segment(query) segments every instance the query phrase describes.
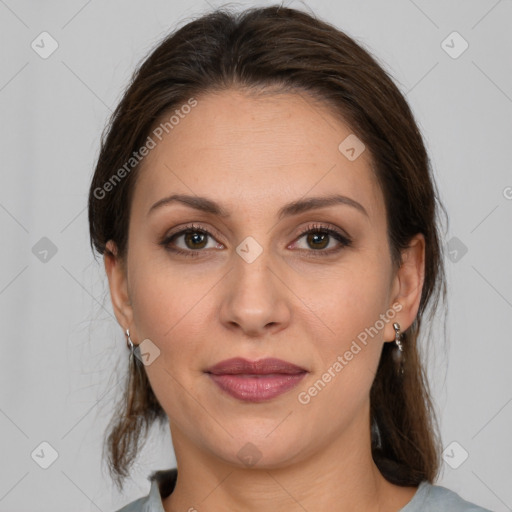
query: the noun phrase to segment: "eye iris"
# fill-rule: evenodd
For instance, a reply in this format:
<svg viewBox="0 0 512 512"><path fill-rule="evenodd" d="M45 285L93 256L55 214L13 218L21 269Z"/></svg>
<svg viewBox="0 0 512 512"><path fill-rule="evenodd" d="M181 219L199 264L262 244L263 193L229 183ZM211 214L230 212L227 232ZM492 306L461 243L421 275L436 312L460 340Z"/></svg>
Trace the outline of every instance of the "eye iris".
<svg viewBox="0 0 512 512"><path fill-rule="evenodd" d="M190 231L185 234L185 242L189 248L188 244L191 240L193 242L191 249L204 248L202 247L205 245L199 245L195 242L200 242L202 241L204 243L206 239L206 235L202 233L200 233L196 231Z"/></svg>
<svg viewBox="0 0 512 512"><path fill-rule="evenodd" d="M328 238L329 235L326 233L322 233L320 234L317 232L313 233L308 234L308 243L312 242L313 241L312 245L316 248L321 248L319 249L325 248L326 245L328 245L328 244L316 245L314 244L321 238L321 242L325 242Z"/></svg>

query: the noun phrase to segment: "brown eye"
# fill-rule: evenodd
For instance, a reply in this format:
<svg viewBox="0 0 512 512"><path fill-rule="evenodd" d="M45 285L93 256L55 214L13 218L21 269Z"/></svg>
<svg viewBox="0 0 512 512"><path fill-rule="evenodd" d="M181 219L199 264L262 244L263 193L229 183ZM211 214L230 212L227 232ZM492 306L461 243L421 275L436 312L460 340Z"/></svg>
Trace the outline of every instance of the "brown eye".
<svg viewBox="0 0 512 512"><path fill-rule="evenodd" d="M223 248L222 244L218 243L209 232L195 225L189 225L184 229L164 238L160 243L166 250L177 254L194 257L199 256L204 249L213 248ZM208 248L208 242L210 238L212 241L212 245Z"/></svg>
<svg viewBox="0 0 512 512"><path fill-rule="evenodd" d="M187 231L183 233L184 240L186 247L192 250L204 248L208 235L204 232L194 231L187 230Z"/></svg>
<svg viewBox="0 0 512 512"><path fill-rule="evenodd" d="M303 250L308 251L315 256L328 255L339 251L345 247L351 246L352 242L349 238L338 231L328 227L320 225L314 225L308 227L297 239L305 238L307 247L303 248ZM333 240L338 243L333 243L334 247L327 249Z"/></svg>
<svg viewBox="0 0 512 512"><path fill-rule="evenodd" d="M329 241L330 235L324 232L323 233L316 232L307 234L306 239L309 245L317 249L325 249L329 245Z"/></svg>

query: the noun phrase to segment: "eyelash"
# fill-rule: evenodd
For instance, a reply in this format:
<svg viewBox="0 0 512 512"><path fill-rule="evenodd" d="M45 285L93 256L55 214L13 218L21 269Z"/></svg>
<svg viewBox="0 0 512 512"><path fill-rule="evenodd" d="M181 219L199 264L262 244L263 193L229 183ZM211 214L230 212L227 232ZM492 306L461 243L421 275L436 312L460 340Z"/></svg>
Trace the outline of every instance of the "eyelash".
<svg viewBox="0 0 512 512"><path fill-rule="evenodd" d="M316 250L298 249L301 251L305 251L313 253L310 257L325 257L338 252L343 248L352 246L352 240L345 235L338 231L322 225L314 224L304 229L298 236L296 240L301 239L304 235L321 232L330 236L337 240L341 244L338 248L327 250ZM185 250L169 246L173 240L181 236L190 232L195 233L199 233L214 238L209 232L194 224L190 224L180 231L164 238L160 243L165 249L171 252L188 257L198 257L200 252L204 252L204 250Z"/></svg>

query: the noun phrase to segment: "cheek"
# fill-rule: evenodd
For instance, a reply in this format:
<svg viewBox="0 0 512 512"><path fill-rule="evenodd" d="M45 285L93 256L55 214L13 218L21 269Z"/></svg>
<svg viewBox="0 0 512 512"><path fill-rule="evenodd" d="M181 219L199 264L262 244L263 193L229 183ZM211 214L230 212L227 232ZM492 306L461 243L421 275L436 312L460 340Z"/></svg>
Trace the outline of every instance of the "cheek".
<svg viewBox="0 0 512 512"><path fill-rule="evenodd" d="M351 267L351 271L334 275L328 286L318 297L325 297L312 309L322 321L321 329L323 334L310 331L310 337L318 342L315 348L320 360L315 369L315 379L321 380L316 387L323 390L318 393L318 403L326 401L349 410L355 410L366 398L374 378L382 349L384 327L385 323L380 317L389 309L388 298L387 279L389 270L382 265L377 264L372 267ZM310 325L319 321L309 312L310 318L304 322ZM326 408L327 414L337 414L337 409ZM388 322L394 321L389 317Z"/></svg>
<svg viewBox="0 0 512 512"><path fill-rule="evenodd" d="M146 338L150 339L158 348L159 356L152 364L145 367L154 390L163 406L170 396L176 397L174 400L186 409L186 399L181 405L183 386L187 385L201 373L199 368L204 357L205 346L211 321L208 317L213 307L212 303L214 295L209 291L215 283L216 276L198 276L190 270L186 272L177 266L173 268L168 262L160 263L159 258L151 259L142 256L138 258L134 256L130 283L134 321L140 341Z"/></svg>
<svg viewBox="0 0 512 512"><path fill-rule="evenodd" d="M204 328L204 322L201 322L201 297L207 292L203 291L198 297L198 286L190 285L182 275L170 271L169 267L160 269L157 265L137 264L134 257L133 267L137 269L132 276L132 301L134 320L140 340L148 338L157 346L160 352L151 364L144 367L152 389L157 399L172 422L188 431L195 431L189 422L204 413L196 401L192 399L187 389L192 389L198 374L197 362L201 356L201 337L199 330Z"/></svg>
<svg viewBox="0 0 512 512"><path fill-rule="evenodd" d="M192 272L186 271L178 266L172 266L163 256L151 257L151 255L135 254L132 261L132 271L130 277L130 292L132 300L134 319L140 335L162 343L175 339L177 334L192 314L209 288L204 280L187 278Z"/></svg>
<svg viewBox="0 0 512 512"><path fill-rule="evenodd" d="M385 312L390 305L387 303L389 298L388 279L389 269L378 262L358 257L359 261L351 263L335 271L331 271L329 279L322 280L320 284L315 286L314 298L309 291L311 309L323 321L325 334L331 338L337 349L342 348L367 328L373 326L378 319L380 314Z"/></svg>

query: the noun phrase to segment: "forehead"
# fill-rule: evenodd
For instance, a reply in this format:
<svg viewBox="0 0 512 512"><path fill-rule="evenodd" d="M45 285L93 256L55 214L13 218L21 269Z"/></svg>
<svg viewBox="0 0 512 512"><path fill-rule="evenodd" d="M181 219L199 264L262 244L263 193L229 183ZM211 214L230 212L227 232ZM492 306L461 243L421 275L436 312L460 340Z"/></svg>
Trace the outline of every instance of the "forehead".
<svg viewBox="0 0 512 512"><path fill-rule="evenodd" d="M196 97L196 106L177 113L169 124L170 118L180 107L164 115L149 133L156 145L143 160L133 199L133 209L146 211L161 198L176 192L206 196L219 200L231 211L252 208L277 210L281 204L309 195L340 193L364 204L370 217L384 214L383 198L372 170L370 153L365 149L355 160L351 160L338 148L344 140L353 141L354 135L348 125L330 112L328 106L320 104L304 93L287 93L256 95L237 90L227 90ZM161 134L160 139L154 134L159 125Z"/></svg>

